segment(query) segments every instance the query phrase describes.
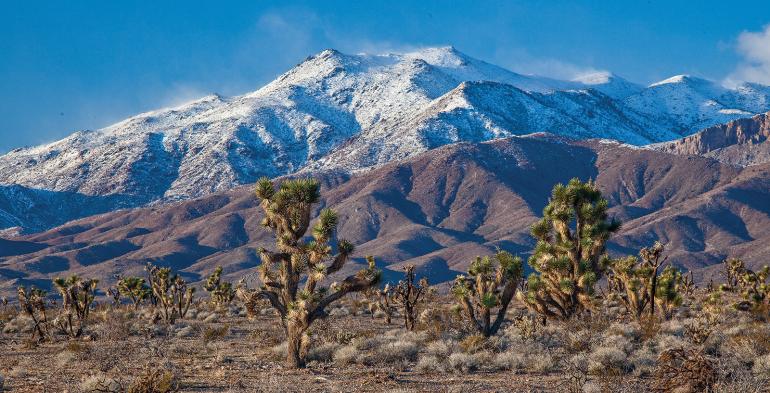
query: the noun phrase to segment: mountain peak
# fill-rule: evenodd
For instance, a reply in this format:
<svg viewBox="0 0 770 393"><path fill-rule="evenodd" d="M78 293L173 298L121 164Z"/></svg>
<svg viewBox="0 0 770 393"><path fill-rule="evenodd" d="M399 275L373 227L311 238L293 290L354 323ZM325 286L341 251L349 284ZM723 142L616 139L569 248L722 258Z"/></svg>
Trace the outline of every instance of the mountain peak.
<svg viewBox="0 0 770 393"><path fill-rule="evenodd" d="M695 85L711 85L715 84L711 81L703 78L695 77L691 75L687 74L679 74L660 81L651 84L647 87L655 87L659 86L676 84Z"/></svg>
<svg viewBox="0 0 770 393"><path fill-rule="evenodd" d="M592 72L585 74L579 75L571 80L577 82L579 82L588 85L606 84L611 82L617 79L623 79L618 77L612 73L608 71L598 71L596 72Z"/></svg>
<svg viewBox="0 0 770 393"><path fill-rule="evenodd" d="M430 64L438 66L455 68L464 66L468 64L470 58L464 54L460 52L453 46L445 46L441 47L428 47L404 54L405 58L410 59L415 58L423 60Z"/></svg>

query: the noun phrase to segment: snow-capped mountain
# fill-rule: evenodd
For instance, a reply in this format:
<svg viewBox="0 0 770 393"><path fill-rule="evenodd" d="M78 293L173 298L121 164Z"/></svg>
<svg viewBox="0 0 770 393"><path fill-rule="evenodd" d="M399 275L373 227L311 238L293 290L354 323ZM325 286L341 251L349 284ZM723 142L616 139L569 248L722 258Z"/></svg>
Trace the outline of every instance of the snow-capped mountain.
<svg viewBox="0 0 770 393"><path fill-rule="evenodd" d="M253 182L261 176L276 176L304 170L362 170L457 141L482 141L506 136L546 132L574 138L609 138L637 145L676 139L702 128L770 109L770 88L759 85L744 85L728 90L708 81L690 77L674 77L645 88L608 73L591 74L569 81L518 74L460 53L450 46L400 54L372 55L348 55L329 49L314 55L255 92L235 97L208 96L178 107L143 113L102 129L77 132L57 142L38 147L18 149L0 157L0 184L23 188L28 204L0 204L3 227L16 223L31 229L40 229L88 214L155 202L189 198ZM60 195L63 205L76 196L94 209L71 208L53 218L29 218L41 204L56 204ZM12 198L18 188L0 188L0 197Z"/></svg>

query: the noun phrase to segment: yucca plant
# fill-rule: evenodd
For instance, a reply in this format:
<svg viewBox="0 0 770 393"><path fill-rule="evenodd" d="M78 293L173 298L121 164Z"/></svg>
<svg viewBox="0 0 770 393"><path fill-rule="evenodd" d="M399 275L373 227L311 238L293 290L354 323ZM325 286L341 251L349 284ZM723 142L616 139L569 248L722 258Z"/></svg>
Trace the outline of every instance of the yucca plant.
<svg viewBox="0 0 770 393"><path fill-rule="evenodd" d="M652 247L640 249L640 258L632 256L611 260L609 267L608 283L612 294L619 298L629 313L640 322L648 308L653 316L655 312L655 303L656 289L658 285L658 271L665 258L661 258L665 247L657 241Z"/></svg>
<svg viewBox="0 0 770 393"><path fill-rule="evenodd" d="M68 279L58 277L53 280L54 285L60 293L62 297L62 303L63 313L56 318L54 322L62 332L73 338L79 337L81 335L95 297L98 280L94 279L82 279L76 275L72 275Z"/></svg>
<svg viewBox="0 0 770 393"><path fill-rule="evenodd" d="M128 277L124 277L119 280L117 286L119 293L130 299L133 305L134 309L138 309L141 302L149 298L152 294L152 289L146 284L146 280L144 278L133 276Z"/></svg>
<svg viewBox="0 0 770 393"><path fill-rule="evenodd" d="M41 289L32 287L28 290L23 286L19 286L17 289L18 298L22 311L32 319L34 324L33 333L33 339L36 333L39 341L45 340L48 335L47 325L46 302L47 292Z"/></svg>
<svg viewBox="0 0 770 393"><path fill-rule="evenodd" d="M221 276L223 268L219 265L212 274L208 278L206 282L203 286L204 290L209 293L212 303L218 306L226 306L231 303L235 296L235 291L232 284L230 282L222 281Z"/></svg>
<svg viewBox="0 0 770 393"><path fill-rule="evenodd" d="M149 275L149 279L152 295L157 300L161 314L161 318L168 324L174 324L177 319L185 317L194 298L195 288L189 287L184 279L167 267L159 267L147 262L146 269Z"/></svg>
<svg viewBox="0 0 770 393"><path fill-rule="evenodd" d="M354 248L350 242L340 239L335 242L338 215L330 209L322 209L314 226L310 227L313 206L320 201L320 183L313 179L296 179L283 181L277 190L269 179L263 178L257 182L256 193L265 216L262 224L276 235L276 250L259 249L262 262L259 272L262 285L259 289L249 289L242 283L237 290L238 296L246 303L253 303L255 298L267 299L280 316L282 325L286 334L288 346L286 364L293 368L304 367L310 339L307 331L314 321L327 316L326 307L349 293L367 290L379 281L381 273L374 265L374 260L370 259L367 268L327 287L322 286L321 282L330 275L340 270L348 260ZM305 234L309 229L313 240L304 240ZM304 286L300 287L304 277Z"/></svg>
<svg viewBox="0 0 770 393"><path fill-rule="evenodd" d="M620 226L619 222L608 218L608 202L602 196L597 186L591 182L584 183L577 179L573 179L566 185L559 184L554 187L549 203L544 209L542 219L532 227L532 234L538 242L528 262L535 272L530 275L527 282L527 290L516 295L530 308L547 318L567 319L583 311L592 309L595 284L601 277L609 261L609 257L605 254L605 245L612 233L616 232Z"/></svg>
<svg viewBox="0 0 770 393"><path fill-rule="evenodd" d="M658 277L654 302L659 308L661 313L666 320L671 319L676 308L681 305L683 300L681 289L684 275L678 269L671 265L666 266Z"/></svg>
<svg viewBox="0 0 770 393"><path fill-rule="evenodd" d="M405 279L401 280L392 290L393 293L392 298L397 307L401 309L404 319L405 328L410 331L414 330L418 311L418 305L425 300L427 294L430 289L427 278L423 277L417 283L415 273L415 265L409 265L405 267Z"/></svg>
<svg viewBox="0 0 770 393"><path fill-rule="evenodd" d="M508 307L522 278L522 260L505 251L499 251L492 257L486 256L477 258L471 264L467 275L461 275L456 278L452 288L452 293L458 302L463 314L477 331L485 337L489 337L497 333L505 318ZM492 320L493 311L496 315Z"/></svg>

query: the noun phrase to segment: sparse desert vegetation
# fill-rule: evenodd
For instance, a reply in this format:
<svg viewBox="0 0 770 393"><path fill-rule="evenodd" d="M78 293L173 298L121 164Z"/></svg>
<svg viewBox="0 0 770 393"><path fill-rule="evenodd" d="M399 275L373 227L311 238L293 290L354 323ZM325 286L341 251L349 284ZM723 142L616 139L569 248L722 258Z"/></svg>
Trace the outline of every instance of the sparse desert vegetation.
<svg viewBox="0 0 770 393"><path fill-rule="evenodd" d="M0 386L9 391L142 392L432 391L699 392L767 392L770 375L770 286L767 268L754 272L734 258L723 262L723 281L697 289L691 278L666 261L666 245L657 243L639 251L639 257L609 257L603 247L618 225L606 215L606 203L594 184L575 181L555 188L542 220L531 229L538 242L528 261L532 272L526 280L524 260L505 251L477 258L452 286L432 287L408 266L403 281L384 284L373 257L366 268L338 282L329 276L343 268L353 250L352 244L335 238L336 213L323 209L312 227L311 211L318 198L318 183L310 180L288 181L276 188L266 179L257 187L267 219L262 223L276 234L276 251L260 250L265 262L259 270L259 285L254 288L222 280L222 268L215 269L199 292L172 269L148 264L145 277L120 278L117 288L100 292L96 280L74 276L53 281L61 296L52 296L36 288L18 288L18 301L0 302Z"/></svg>

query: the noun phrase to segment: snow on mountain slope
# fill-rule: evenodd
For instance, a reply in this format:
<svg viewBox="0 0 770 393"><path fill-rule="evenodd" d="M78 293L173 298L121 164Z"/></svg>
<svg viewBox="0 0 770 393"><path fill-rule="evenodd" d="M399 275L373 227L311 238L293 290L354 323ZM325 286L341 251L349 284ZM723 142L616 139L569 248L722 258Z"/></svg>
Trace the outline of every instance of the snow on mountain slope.
<svg viewBox="0 0 770 393"><path fill-rule="evenodd" d="M766 110L768 104L763 105L755 101L758 91L745 85L740 89L729 90L711 81L687 75L678 75L650 85L650 86L639 93L625 98L624 103L630 109L648 116L660 126L685 136L704 128L717 124L727 122L738 118L751 116L756 111L761 112Z"/></svg>
<svg viewBox="0 0 770 393"><path fill-rule="evenodd" d="M30 190L30 207L37 201L51 202L63 197L110 197L94 209L70 209L55 220L0 203L3 228L15 223L33 229L42 229L63 219L149 203L190 198L254 182L258 177L293 173L303 168L351 170L365 169L457 141L478 141L544 131L573 138L610 138L637 145L670 140L707 126L770 109L770 88L748 84L732 90L717 87L712 82L681 76L644 88L610 74L595 74L568 81L518 74L470 57L451 47L429 48L405 54L349 55L328 49L310 57L269 84L252 93L229 98L213 95L176 107L144 113L99 130L77 132L64 139L43 146L14 150L0 158L0 185L17 185Z"/></svg>
<svg viewBox="0 0 770 393"><path fill-rule="evenodd" d="M622 99L634 94L639 93L643 88L642 86L631 82L611 73L604 71L577 76L573 81L584 85L589 88L599 91L615 99Z"/></svg>

